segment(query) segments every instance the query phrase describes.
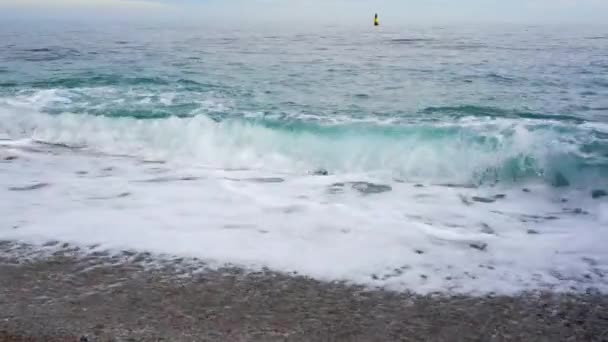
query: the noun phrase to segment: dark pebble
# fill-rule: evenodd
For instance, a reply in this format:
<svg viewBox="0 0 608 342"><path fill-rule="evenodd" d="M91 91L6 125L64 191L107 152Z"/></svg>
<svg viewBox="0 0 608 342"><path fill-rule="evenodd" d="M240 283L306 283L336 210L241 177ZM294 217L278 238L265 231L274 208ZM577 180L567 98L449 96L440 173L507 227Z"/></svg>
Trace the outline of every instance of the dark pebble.
<svg viewBox="0 0 608 342"><path fill-rule="evenodd" d="M381 184L377 184L366 182L351 182L347 184L350 184L353 189L358 191L363 194L376 194L391 191L392 187L388 185ZM334 185L340 184L339 182Z"/></svg>
<svg viewBox="0 0 608 342"><path fill-rule="evenodd" d="M603 197L608 196L608 193L604 190L596 189L598 190L593 190L591 194L592 198L595 199Z"/></svg>
<svg viewBox="0 0 608 342"><path fill-rule="evenodd" d="M47 183L38 183L33 185L18 187L10 187L9 190L12 191L25 191L36 190L49 186L49 184Z"/></svg>
<svg viewBox="0 0 608 342"><path fill-rule="evenodd" d="M469 244L470 247L481 251L485 251L487 247L487 244L482 242L477 242Z"/></svg>
<svg viewBox="0 0 608 342"><path fill-rule="evenodd" d="M481 231L482 232L486 234L494 234L495 232L489 225L485 223L481 223L482 228Z"/></svg>
<svg viewBox="0 0 608 342"><path fill-rule="evenodd" d="M325 176L329 174L329 173L326 169L320 168L321 169L317 169L311 174L316 175Z"/></svg>
<svg viewBox="0 0 608 342"><path fill-rule="evenodd" d="M576 208L571 211L571 212L575 214L581 214L585 215L589 213L588 212L580 208Z"/></svg>
<svg viewBox="0 0 608 342"><path fill-rule="evenodd" d="M495 200L490 198L481 197L475 196L474 195L471 199L476 202L485 203L491 203L495 202Z"/></svg>

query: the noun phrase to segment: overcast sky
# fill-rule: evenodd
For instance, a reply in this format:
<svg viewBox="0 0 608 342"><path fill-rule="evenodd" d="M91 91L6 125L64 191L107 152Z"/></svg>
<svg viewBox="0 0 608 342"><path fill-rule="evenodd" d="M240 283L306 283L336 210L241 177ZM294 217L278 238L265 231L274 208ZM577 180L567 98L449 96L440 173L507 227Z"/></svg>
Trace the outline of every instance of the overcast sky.
<svg viewBox="0 0 608 342"><path fill-rule="evenodd" d="M399 23L427 23L438 24L458 22L573 23L608 23L608 0L0 0L0 18L4 15L16 17L38 17L42 16L59 18L80 17L100 17L161 18L178 18L192 20L209 20L291 22L315 22L354 23L367 19L375 12L379 13L384 24Z"/></svg>

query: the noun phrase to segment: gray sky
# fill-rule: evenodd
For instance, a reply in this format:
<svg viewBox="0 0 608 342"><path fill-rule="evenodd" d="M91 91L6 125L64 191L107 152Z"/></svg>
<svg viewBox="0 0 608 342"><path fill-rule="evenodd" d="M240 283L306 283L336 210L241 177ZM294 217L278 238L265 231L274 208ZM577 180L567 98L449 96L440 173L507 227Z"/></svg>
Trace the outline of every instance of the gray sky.
<svg viewBox="0 0 608 342"><path fill-rule="evenodd" d="M72 16L97 17L164 18L176 18L194 20L211 19L242 22L284 22L295 23L300 22L355 23L367 20L375 12L379 13L384 24L423 23L439 24L457 22L570 23L582 23L599 24L608 22L608 0L0 0L0 12L12 16L40 16L64 18Z"/></svg>

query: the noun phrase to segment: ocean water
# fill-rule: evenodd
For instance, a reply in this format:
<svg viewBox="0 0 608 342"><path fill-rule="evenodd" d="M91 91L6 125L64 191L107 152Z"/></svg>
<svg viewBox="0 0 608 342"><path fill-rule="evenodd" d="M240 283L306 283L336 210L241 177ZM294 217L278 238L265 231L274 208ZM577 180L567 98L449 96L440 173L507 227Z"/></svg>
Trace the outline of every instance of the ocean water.
<svg viewBox="0 0 608 342"><path fill-rule="evenodd" d="M126 249L199 258L213 265L236 265L254 270L264 267L330 281L342 281L400 291L470 293L509 293L540 289L565 291L608 290L608 197L603 196L608 189L608 29L529 26L363 27L359 28L323 27L311 29L218 28L186 25L32 24L17 21L0 23L0 238L38 244L54 240L118 251Z"/></svg>

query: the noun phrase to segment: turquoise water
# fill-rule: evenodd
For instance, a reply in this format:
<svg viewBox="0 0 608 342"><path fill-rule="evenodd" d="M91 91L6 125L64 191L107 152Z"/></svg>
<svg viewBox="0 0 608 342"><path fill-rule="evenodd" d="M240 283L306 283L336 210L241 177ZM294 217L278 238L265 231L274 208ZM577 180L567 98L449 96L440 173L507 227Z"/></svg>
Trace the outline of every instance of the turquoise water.
<svg viewBox="0 0 608 342"><path fill-rule="evenodd" d="M0 59L0 110L16 120L2 122L2 131L13 138L41 131L55 143L86 145L101 151L118 150L123 140L125 152L160 150L167 156L191 158L192 163L245 167L263 164L271 169L294 165L306 172L322 168L331 173L384 172L400 179L490 184L536 180L551 184L590 187L605 187L608 171L608 34L602 30L511 26L465 27L392 28L348 30L338 28L292 31L211 29L207 27L180 26L44 25L34 27L21 23L5 23L1 32ZM129 133L126 125L167 124L169 118L182 118L166 129L176 136L149 136L150 129ZM83 126L98 116L106 119L84 136L71 131L74 119ZM26 109L54 117L53 128L41 126L40 117L26 119ZM216 146L201 146L200 136L214 134ZM200 117L211 120L199 126L193 129L192 119ZM113 135L112 142L100 141L99 135ZM218 150L218 160L210 160L210 150ZM277 157L285 162L274 166ZM246 148L248 158L239 155Z"/></svg>

